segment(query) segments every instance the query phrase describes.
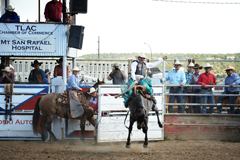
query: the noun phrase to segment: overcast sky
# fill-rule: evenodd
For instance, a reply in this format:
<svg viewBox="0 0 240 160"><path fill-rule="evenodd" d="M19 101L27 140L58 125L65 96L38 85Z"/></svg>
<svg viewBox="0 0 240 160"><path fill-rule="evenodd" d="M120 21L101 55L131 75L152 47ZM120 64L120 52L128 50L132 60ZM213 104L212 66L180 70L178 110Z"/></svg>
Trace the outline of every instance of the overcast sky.
<svg viewBox="0 0 240 160"><path fill-rule="evenodd" d="M153 53L235 53L240 52L240 4L230 5L232 4L200 4L182 3L166 2L147 0L88 0L88 14L77 14L77 24L85 26L85 31L83 48L79 53L83 54L90 53L97 53L97 47L98 36L100 36L100 53L120 53L145 52L150 53L150 50L148 46L143 43L146 42L151 48ZM199 0L197 1L220 2L240 2L240 0Z"/></svg>

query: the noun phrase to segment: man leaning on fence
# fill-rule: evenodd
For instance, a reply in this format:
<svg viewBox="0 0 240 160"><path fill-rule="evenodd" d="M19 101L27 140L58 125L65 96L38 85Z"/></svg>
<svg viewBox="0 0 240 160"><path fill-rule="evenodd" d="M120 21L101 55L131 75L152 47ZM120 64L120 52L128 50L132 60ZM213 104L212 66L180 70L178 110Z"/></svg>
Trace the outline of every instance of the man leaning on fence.
<svg viewBox="0 0 240 160"><path fill-rule="evenodd" d="M164 83L169 80L171 85L180 85L178 86L170 87L170 89L169 93L177 93L181 94L183 93L181 85L182 87L186 82L185 74L184 72L180 70L180 68L182 65L183 64L178 61L180 60L175 61L173 64L175 68L176 69L171 71L162 79L161 77L160 80L163 84ZM179 96L171 95L169 97L169 103L174 103L175 99L176 97L177 99L177 103L182 103L182 95ZM178 113L184 113L185 111L185 106L179 105L178 106ZM170 105L168 107L168 113L173 113L173 107L174 106Z"/></svg>
<svg viewBox="0 0 240 160"><path fill-rule="evenodd" d="M239 94L240 89L237 87L232 87L235 85L239 85L240 81L240 79L238 75L239 74L233 73L237 71L236 70L234 67L229 67L226 69L225 70L228 76L225 79L225 85L229 85L229 87L225 87L224 90L223 94ZM238 97L236 96L219 96L217 103L221 103L222 104L224 99L229 99L229 103L231 104L235 104ZM230 106L230 114L234 114L235 113L234 110L234 106ZM220 113L221 113L222 109L222 106L218 106L217 108L217 112Z"/></svg>
<svg viewBox="0 0 240 160"><path fill-rule="evenodd" d="M212 87L207 87L204 85L216 85L216 79L214 74L210 73L211 69L212 71L212 66L208 63L206 63L204 67L205 71L205 73L202 73L199 77L197 84L200 85L202 85L201 90L201 94L213 94ZM211 96L207 95L209 96L202 96L201 99L202 103L205 104L207 103L207 99L208 99L210 104L215 104L214 97L215 96ZM210 115L213 111L213 107L215 106L210 106L208 111L207 113L210 113ZM206 108L206 106L202 106L202 110L201 111L202 113L206 113Z"/></svg>
<svg viewBox="0 0 240 160"><path fill-rule="evenodd" d="M189 71L185 72L186 81L185 85L189 85L190 84L194 69L193 71L193 69L195 61L194 59L191 60L190 58L188 61L189 65L188 63L188 70ZM186 86L188 87L183 87L183 93L186 94L191 94L192 90L192 87ZM191 100L191 96L183 96L183 98L182 102L185 103L187 102L188 99L188 103L192 103ZM192 113L192 108L193 107L189 106L189 113Z"/></svg>
<svg viewBox="0 0 240 160"><path fill-rule="evenodd" d="M196 85L198 81L198 79L201 73L200 71L203 67L198 64L195 64L194 67L194 74L192 75L190 84L194 84ZM201 97L199 96L192 96L192 103L201 103ZM192 93L195 94L200 94L201 92L201 87L192 87ZM201 113L201 107L199 106L193 106L192 109L192 113Z"/></svg>

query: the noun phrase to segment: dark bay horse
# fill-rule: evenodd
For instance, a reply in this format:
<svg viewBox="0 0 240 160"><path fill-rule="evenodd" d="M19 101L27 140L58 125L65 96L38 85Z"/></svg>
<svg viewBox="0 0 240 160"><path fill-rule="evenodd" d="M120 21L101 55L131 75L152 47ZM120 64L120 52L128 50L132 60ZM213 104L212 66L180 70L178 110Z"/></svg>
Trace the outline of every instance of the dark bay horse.
<svg viewBox="0 0 240 160"><path fill-rule="evenodd" d="M126 146L126 148L130 148L130 136L134 122L137 121L137 127L138 129L142 129L143 133L145 133L145 141L143 147L146 148L147 148L148 144L148 139L147 135L148 127L148 114L150 109L154 110L156 114L158 122L159 127L162 128L162 125L159 118L158 108L154 106L152 100L150 100L144 97L142 94L141 90L137 90L134 94L134 91L129 101L130 119L130 124L128 130L129 130L128 135Z"/></svg>
<svg viewBox="0 0 240 160"><path fill-rule="evenodd" d="M33 130L34 134L37 134L37 128L39 119L40 111L40 109L44 117L41 123L40 122L41 132L41 138L44 142L46 140L44 132L45 125L47 130L50 134L50 139L52 139L55 141L57 140L55 136L51 130L51 124L55 116L56 115L62 118L69 118L69 106L64 106L57 104L57 98L59 94L55 93L51 93L46 95L39 98L35 106L33 117ZM80 121L81 135L81 139L84 140L85 124L87 120L94 126L95 126L95 122L94 115L95 111L91 108L89 102L91 98L91 96L87 93L88 91L84 92L82 92L78 97L83 106L84 110L84 114L79 117L73 119L79 119ZM102 80L104 81L98 81L93 87L98 89L98 85L102 85L105 84L104 79Z"/></svg>

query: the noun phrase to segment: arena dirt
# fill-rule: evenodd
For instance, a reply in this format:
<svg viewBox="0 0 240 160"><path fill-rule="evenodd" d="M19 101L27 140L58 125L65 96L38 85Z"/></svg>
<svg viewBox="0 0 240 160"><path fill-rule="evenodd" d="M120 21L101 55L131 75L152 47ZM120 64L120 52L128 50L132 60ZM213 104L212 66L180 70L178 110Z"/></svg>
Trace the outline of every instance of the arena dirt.
<svg viewBox="0 0 240 160"><path fill-rule="evenodd" d="M177 141L175 140L167 141L149 142L148 148L142 148L142 142L133 142L130 149L125 148L125 143L104 143L94 146L91 144L92 140L87 140L83 142L79 140L65 140L63 141L58 141L57 143L36 141L0 141L0 159L7 159L11 160L16 159L56 159L67 159L69 160L80 159L146 159L150 160L157 159L218 159L240 159L240 142L230 142L208 141Z"/></svg>

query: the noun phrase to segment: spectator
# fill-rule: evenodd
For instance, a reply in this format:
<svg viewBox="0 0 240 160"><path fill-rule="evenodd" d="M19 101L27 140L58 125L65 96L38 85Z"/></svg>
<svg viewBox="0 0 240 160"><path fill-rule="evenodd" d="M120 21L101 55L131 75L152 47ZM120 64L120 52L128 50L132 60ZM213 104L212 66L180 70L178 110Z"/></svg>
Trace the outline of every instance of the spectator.
<svg viewBox="0 0 240 160"><path fill-rule="evenodd" d="M5 22L14 22L12 23L16 22L20 22L20 20L18 14L15 12L14 11L15 7L14 9L11 5L8 5L6 9L5 7L5 11L7 11L1 16L0 21Z"/></svg>
<svg viewBox="0 0 240 160"><path fill-rule="evenodd" d="M163 79L161 77L160 80L163 84L164 83L169 80L171 85L179 85L181 86L170 87L170 89L169 93L183 93L181 85L182 87L186 82L185 74L184 72L180 70L180 68L182 65L183 64L179 62L179 60L176 61L172 64L174 64L175 70L171 70ZM176 97L177 99L177 103L182 103L182 96L169 95L169 103L174 103L175 99ZM179 105L178 106L178 113L184 113L185 111L185 106ZM168 106L168 111L169 113L173 113L173 106L171 105Z"/></svg>
<svg viewBox="0 0 240 160"><path fill-rule="evenodd" d="M118 85L124 84L124 82L126 78L126 76L123 71L119 68L119 64L118 63L114 63L113 67L112 68L112 72L109 74L108 79L109 80L113 80L113 84Z"/></svg>
<svg viewBox="0 0 240 160"><path fill-rule="evenodd" d="M97 114L98 112L98 102L97 93L97 89L96 89L93 87L89 89L91 90L87 93L91 95L91 98L89 102L90 102L90 106L94 109Z"/></svg>
<svg viewBox="0 0 240 160"><path fill-rule="evenodd" d="M225 85L229 85L229 87L225 87L224 90L223 94L239 94L240 89L238 88L233 88L234 85L239 85L240 81L240 79L238 75L239 74L233 73L237 71L236 70L234 67L229 67L226 69L225 70L228 76L225 79ZM235 104L238 97L236 96L219 96L217 103L221 103L222 104L224 99L229 99L229 103L231 104ZM234 106L230 106L230 114L234 114L235 113L234 108ZM217 112L220 113L221 113L222 109L222 106L218 106L217 108Z"/></svg>
<svg viewBox="0 0 240 160"><path fill-rule="evenodd" d="M1 84L10 83L14 83L14 76L11 72L11 71L10 67L7 66L3 69L0 70L3 72L0 72L0 82Z"/></svg>
<svg viewBox="0 0 240 160"><path fill-rule="evenodd" d="M191 80L190 84L197 84L198 80L199 77L201 73L200 71L203 67L198 64L195 64L194 67L195 72L194 73L191 78ZM192 103L201 103L201 97L199 96L192 96ZM192 93L195 94L200 94L201 92L201 87L192 87ZM200 106L193 106L192 109L192 113L201 113L201 109Z"/></svg>
<svg viewBox="0 0 240 160"><path fill-rule="evenodd" d="M194 62L193 64L191 61L188 65L188 70L186 73L185 71L186 83L184 84L188 85L190 84L193 73ZM192 90L192 87L184 87L183 89L183 93L187 94L191 94ZM191 103L190 100L191 102L191 96L183 96L183 103L186 103L188 99L188 102ZM189 106L189 113L192 113L192 106Z"/></svg>
<svg viewBox="0 0 240 160"><path fill-rule="evenodd" d="M58 60L55 61L60 65L55 66L54 71L54 77L61 76L63 76L63 58L61 58ZM67 71L67 79L69 76L69 69L68 65L66 69Z"/></svg>
<svg viewBox="0 0 240 160"><path fill-rule="evenodd" d="M45 76L44 70L43 72L39 67L41 66L42 62L40 63L39 64L38 60L34 60L33 64L32 62L31 65L31 66L35 68L32 70L31 71L28 78L29 83L34 84L43 84L43 80Z"/></svg>
<svg viewBox="0 0 240 160"><path fill-rule="evenodd" d="M62 6L63 4L57 0L53 0L51 1L50 1L46 4L45 9L44 15L45 15L46 22L52 21L57 22L63 22L61 21L62 15Z"/></svg>
<svg viewBox="0 0 240 160"><path fill-rule="evenodd" d="M216 79L214 74L210 73L211 69L212 71L212 66L208 63L206 63L204 67L205 71L205 73L203 73L200 75L197 83L198 85L202 85L201 90L201 94L213 94L212 87L205 87L205 85L216 85ZM210 104L215 104L214 97L215 96L202 96L201 99L202 103L205 104L207 103L207 99L208 99ZM206 113L206 106L202 106L202 110L201 111L202 113ZM212 113L213 109L214 106L210 106L210 107L207 113Z"/></svg>
<svg viewBox="0 0 240 160"><path fill-rule="evenodd" d="M43 84L52 84L52 78L50 77L51 75L51 73L49 69L46 69L45 71L45 75L46 75L43 80Z"/></svg>

